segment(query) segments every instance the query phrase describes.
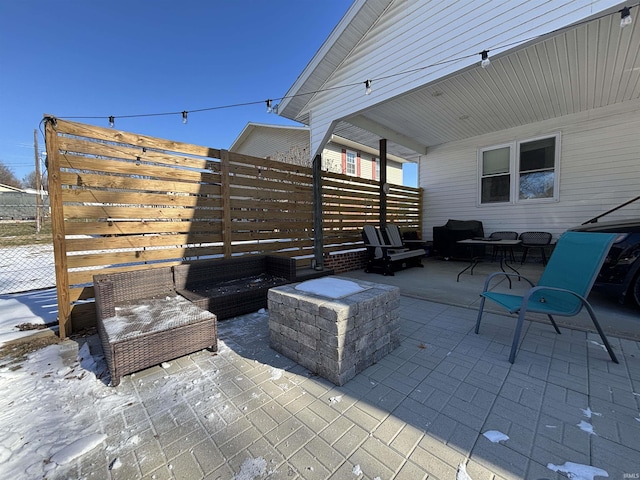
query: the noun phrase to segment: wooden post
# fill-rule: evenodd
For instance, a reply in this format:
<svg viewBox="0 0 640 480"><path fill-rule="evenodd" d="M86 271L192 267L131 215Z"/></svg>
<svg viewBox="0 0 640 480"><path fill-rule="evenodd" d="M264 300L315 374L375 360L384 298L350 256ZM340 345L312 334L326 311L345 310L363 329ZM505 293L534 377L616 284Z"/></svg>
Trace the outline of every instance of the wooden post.
<svg viewBox="0 0 640 480"><path fill-rule="evenodd" d="M40 233L42 225L42 208L41 185L40 171L39 150L37 133L37 129L34 129L34 141L35 163L35 170L36 192L37 190L36 199L36 213L35 217L36 225L36 233Z"/></svg>
<svg viewBox="0 0 640 480"><path fill-rule="evenodd" d="M387 221L386 216L387 199L386 197L388 189L387 178L387 139L380 139L379 142L380 164L380 179L379 183L380 191L379 189L380 203L380 228L384 229Z"/></svg>
<svg viewBox="0 0 640 480"><path fill-rule="evenodd" d="M66 338L72 331L70 308L69 281L67 263L67 256L65 240L64 209L63 211L61 179L58 143L58 138L55 128L55 119L47 118L45 124L45 139L48 162L49 180L49 192L54 253L58 310L59 335L61 339Z"/></svg>
<svg viewBox="0 0 640 480"><path fill-rule="evenodd" d="M424 197L423 190L424 189L420 188L418 193L419 197L418 204L418 232L419 230L421 237L419 237L425 239L423 232L422 227L423 229L423 205Z"/></svg>
<svg viewBox="0 0 640 480"><path fill-rule="evenodd" d="M232 256L231 231L231 212L230 189L230 177L229 154L228 150L221 150L220 154L221 164L221 200L223 213L222 216L222 227L223 249L224 258L229 258Z"/></svg>
<svg viewBox="0 0 640 480"><path fill-rule="evenodd" d="M322 162L320 153L314 157L312 167L313 177L313 211L314 233L314 246L315 268L321 271L324 267L323 250L324 249L323 238L322 188L322 171L321 166Z"/></svg>

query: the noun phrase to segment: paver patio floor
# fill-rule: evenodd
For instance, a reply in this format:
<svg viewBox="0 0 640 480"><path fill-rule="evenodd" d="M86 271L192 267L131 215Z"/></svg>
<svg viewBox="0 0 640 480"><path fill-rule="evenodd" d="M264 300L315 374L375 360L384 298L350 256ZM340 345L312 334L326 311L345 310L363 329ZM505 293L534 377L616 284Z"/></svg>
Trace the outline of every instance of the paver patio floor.
<svg viewBox="0 0 640 480"><path fill-rule="evenodd" d="M621 364L612 364L597 335L567 328L558 336L550 325L526 322L523 342L514 366L507 361L513 330L508 318L488 313L478 336L473 333L476 311L402 296L401 303L402 346L339 388L268 348L268 313L257 313L219 322L219 354L203 351L124 378L117 388L119 394L136 398L124 408L101 410L99 404L83 406L96 409L96 419L113 448L97 449L80 458L70 471L77 477L113 478L310 479L424 479L455 479L458 465L463 462L471 479L559 479L580 468L601 475L603 470L614 480L640 474L640 343L609 336ZM90 338L93 353L100 354L97 338ZM500 442L490 433L509 436ZM110 468L117 455L119 469Z"/></svg>

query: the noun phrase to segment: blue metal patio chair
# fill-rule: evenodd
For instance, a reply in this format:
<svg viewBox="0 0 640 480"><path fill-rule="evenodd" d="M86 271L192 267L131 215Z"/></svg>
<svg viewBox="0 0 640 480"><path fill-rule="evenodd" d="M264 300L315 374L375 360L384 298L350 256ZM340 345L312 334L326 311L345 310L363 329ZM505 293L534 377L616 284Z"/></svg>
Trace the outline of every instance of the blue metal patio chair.
<svg viewBox="0 0 640 480"><path fill-rule="evenodd" d="M561 334L552 315L569 316L577 315L585 306L613 362L619 363L609 343L596 318L594 311L586 299L610 248L616 237L616 234L567 232L560 238L536 287L529 279L516 274L498 272L488 275L484 285L475 330L478 334L486 298L492 300L511 313L519 312L510 354L509 361L513 364L517 351L521 332L526 312L534 312L546 314L558 334ZM490 283L495 276L513 276L522 278L532 286L524 296L488 291Z"/></svg>

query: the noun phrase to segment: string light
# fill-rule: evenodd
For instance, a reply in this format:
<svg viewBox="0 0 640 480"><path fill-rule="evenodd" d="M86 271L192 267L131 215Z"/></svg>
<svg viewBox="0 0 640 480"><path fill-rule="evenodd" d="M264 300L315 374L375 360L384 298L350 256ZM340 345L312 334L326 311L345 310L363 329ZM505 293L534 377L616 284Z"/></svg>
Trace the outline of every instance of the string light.
<svg viewBox="0 0 640 480"><path fill-rule="evenodd" d="M629 7L624 6L619 12L621 15L620 27L623 28L626 26L631 25L633 20L631 15L630 12L630 7Z"/></svg>
<svg viewBox="0 0 640 480"><path fill-rule="evenodd" d="M373 80L368 79L364 82L349 83L277 98L274 100L282 100L305 96L312 96L319 93L365 84L365 94L369 95L372 91L371 84L375 80L382 80L399 76L412 74L430 68L460 61L472 57L478 54L471 54L449 59L412 69L378 77ZM620 26L624 27L632 24L633 20L630 13L630 9L640 5L638 3L629 7L624 7L616 12L603 14L597 17L555 29L544 34L522 39L508 44L494 46L493 49L505 49L515 45L520 45L526 42L554 34L602 19L618 12L621 17ZM181 114L183 123L187 124L187 117L188 113L209 111L255 105L266 102L267 113L278 113L278 105L272 105L272 99L256 101L210 107L185 111L139 114L118 116L118 118L136 118L158 116L165 116ZM480 65L484 68L490 65L489 50L480 51L481 59ZM61 116L60 119L103 119L105 116ZM114 128L115 116L108 116L109 127Z"/></svg>
<svg viewBox="0 0 640 480"><path fill-rule="evenodd" d="M487 50L482 50L484 51L480 52L481 58L481 62L480 64L482 68L485 68L489 66L490 64L490 60L488 54L489 51Z"/></svg>

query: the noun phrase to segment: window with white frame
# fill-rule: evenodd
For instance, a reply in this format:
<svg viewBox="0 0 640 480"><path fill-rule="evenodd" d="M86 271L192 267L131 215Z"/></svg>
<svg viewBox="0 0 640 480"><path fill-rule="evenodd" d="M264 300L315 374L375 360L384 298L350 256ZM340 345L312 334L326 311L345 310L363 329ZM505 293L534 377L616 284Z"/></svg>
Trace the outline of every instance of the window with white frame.
<svg viewBox="0 0 640 480"><path fill-rule="evenodd" d="M511 148L509 145L482 150L480 159L481 167L481 204L504 202L510 202L511 168Z"/></svg>
<svg viewBox="0 0 640 480"><path fill-rule="evenodd" d="M558 200L558 176L559 146L560 134L531 139L485 148L479 150L479 186L480 194L479 202L483 205L495 203L514 203L534 200Z"/></svg>
<svg viewBox="0 0 640 480"><path fill-rule="evenodd" d="M374 180L379 180L380 178L380 159L376 158L374 158L375 166L375 175Z"/></svg>
<svg viewBox="0 0 640 480"><path fill-rule="evenodd" d="M349 175L355 176L357 173L356 164L357 160L357 156L356 152L351 151L347 150L346 153L346 174Z"/></svg>

